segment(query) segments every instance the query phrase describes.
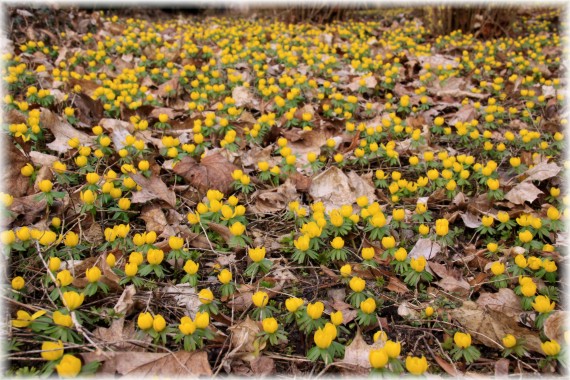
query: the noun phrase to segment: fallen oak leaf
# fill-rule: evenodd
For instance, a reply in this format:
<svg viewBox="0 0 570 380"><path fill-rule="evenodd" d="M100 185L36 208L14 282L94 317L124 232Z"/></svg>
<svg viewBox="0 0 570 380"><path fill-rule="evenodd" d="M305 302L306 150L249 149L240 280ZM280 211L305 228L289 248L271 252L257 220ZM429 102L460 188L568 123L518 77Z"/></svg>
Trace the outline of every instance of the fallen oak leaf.
<svg viewBox="0 0 570 380"><path fill-rule="evenodd" d="M219 153L216 153L205 157L199 163L189 156L185 157L174 166L173 172L183 177L186 181L200 192L204 194L211 189L219 190L226 195L231 193L233 180L232 176L232 172L239 168L231 163Z"/></svg>
<svg viewBox="0 0 570 380"><path fill-rule="evenodd" d="M97 374L114 376L117 374L124 376L136 376L140 377L153 376L212 376L212 372L206 351L197 351L191 352L181 351L170 353L128 352L98 352L84 353L80 354L86 363L94 361L99 361L103 363Z"/></svg>
<svg viewBox="0 0 570 380"><path fill-rule="evenodd" d="M73 138L78 138L80 145L89 146L93 144L94 138L78 130L68 123L62 120L61 117L55 114L47 108L41 108L40 115L40 121L43 126L51 131L55 138L55 140L47 144L47 147L59 153L65 153L72 148L68 145L68 141Z"/></svg>
<svg viewBox="0 0 570 380"><path fill-rule="evenodd" d="M157 199L161 199L174 209L176 206L176 196L174 192L166 186L166 185L159 177L155 176L148 178L139 173L130 173L129 175L142 189L139 191L133 193L132 203L145 203L151 200Z"/></svg>
<svg viewBox="0 0 570 380"><path fill-rule="evenodd" d="M523 182L518 184L514 187L505 195L505 199L513 203L513 204L520 205L526 202L532 203L539 195L544 193L540 190L530 182Z"/></svg>

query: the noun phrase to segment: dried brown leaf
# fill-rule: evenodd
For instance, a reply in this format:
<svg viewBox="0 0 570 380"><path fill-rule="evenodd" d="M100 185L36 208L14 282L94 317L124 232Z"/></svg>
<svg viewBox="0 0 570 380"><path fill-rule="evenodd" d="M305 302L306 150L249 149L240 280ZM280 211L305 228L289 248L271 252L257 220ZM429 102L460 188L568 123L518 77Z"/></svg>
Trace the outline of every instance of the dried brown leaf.
<svg viewBox="0 0 570 380"><path fill-rule="evenodd" d="M357 328L357 331L353 340L345 349L345 355L341 363L350 366L351 372L353 374L368 374L369 370L371 367L369 360L369 353L371 349L383 348L384 342L380 339L372 345L367 344L363 338L360 329Z"/></svg>
<svg viewBox="0 0 570 380"><path fill-rule="evenodd" d="M521 175L526 177L522 182L538 181L542 181L556 176L561 171L561 167L554 163L548 163L544 161L531 168L526 171Z"/></svg>
<svg viewBox="0 0 570 380"><path fill-rule="evenodd" d="M198 189L200 192L205 194L209 189L215 189L220 191L225 194L229 194L232 190L233 179L231 175L234 170L238 168L218 153L204 157L199 164L192 157L186 157L176 164L173 171L184 178L188 183Z"/></svg>
<svg viewBox="0 0 570 380"><path fill-rule="evenodd" d="M514 318L522 312L523 312L519 297L514 292L514 291L508 288L501 288L495 293L482 292L476 302L478 305L484 308L497 311Z"/></svg>
<svg viewBox="0 0 570 380"><path fill-rule="evenodd" d="M190 376L194 377L201 376L212 376L212 371L208 359L207 352L203 351L188 352L184 351L180 351L172 353L126 352L109 352L100 353L86 353L80 354L86 363L94 361L101 361L103 364L96 374L114 376L116 375L144 377L153 376Z"/></svg>
<svg viewBox="0 0 570 380"><path fill-rule="evenodd" d="M134 127L131 123L120 120L114 119L110 119L106 118L99 121L99 125L109 132L115 149L117 152L125 147L125 143L126 137L134 133Z"/></svg>
<svg viewBox="0 0 570 380"><path fill-rule="evenodd" d="M525 346L528 350L536 352L542 352L541 347L541 341L537 332L525 327L519 325L515 319L503 313L497 311L484 309L472 301L465 301L461 307L449 311L450 315L463 326L465 330L471 334L474 340L478 341L487 346L496 349L502 349L501 341L504 336L508 334L512 334L518 338L524 338L526 342Z"/></svg>
<svg viewBox="0 0 570 380"><path fill-rule="evenodd" d="M40 121L45 128L49 129L56 139L47 145L47 147L59 153L65 153L71 149L67 142L73 138L78 138L81 145L89 146L93 144L93 138L85 133L78 130L51 111L45 108L41 108L40 117Z"/></svg>
<svg viewBox="0 0 570 380"><path fill-rule="evenodd" d="M14 142L10 139L6 144L6 162L10 164L5 166L4 174L2 176L2 183L6 184L6 190L15 198L19 198L27 194L31 189L29 178L22 175L20 171L29 161L25 155L16 146ZM15 211L16 206L12 204L12 210Z"/></svg>
<svg viewBox="0 0 570 380"><path fill-rule="evenodd" d="M422 256L429 260L436 256L441 250L440 244L436 242L429 239L423 238L419 238L409 254L409 258L418 258Z"/></svg>
<svg viewBox="0 0 570 380"><path fill-rule="evenodd" d="M523 182L518 184L514 187L505 195L505 199L506 199L514 204L519 205L524 204L526 200L526 202L532 203L539 195L544 193L540 190L530 182Z"/></svg>
<svg viewBox="0 0 570 380"><path fill-rule="evenodd" d="M230 340L233 348L232 352L238 354L239 358L246 361L251 361L258 357L259 357L260 351L265 347L265 343L260 345L257 339L257 335L261 330L260 324L253 321L247 316L245 320L239 322L228 328L231 332Z"/></svg>
<svg viewBox="0 0 570 380"><path fill-rule="evenodd" d="M559 342L564 342L564 335L567 330L567 324L569 313L566 311L561 311L557 310L552 313L544 322L544 334L551 340L555 340Z"/></svg>
<svg viewBox="0 0 570 380"><path fill-rule="evenodd" d="M263 355L251 361L250 365L254 375L257 376L268 376L274 373L275 369L275 361L271 358Z"/></svg>
<svg viewBox="0 0 570 380"><path fill-rule="evenodd" d="M280 211L286 208L291 201L299 199L299 196L294 185L293 185L291 180L288 180L277 188L266 190L257 190L252 196L252 204L248 209L255 214L271 213Z"/></svg>
<svg viewBox="0 0 570 380"><path fill-rule="evenodd" d="M129 174L132 179L142 188L141 190L133 193L132 202L135 203L145 203L151 200L160 199L173 208L176 207L176 194L170 189L167 186L159 177L153 176L150 178L145 178L142 174L136 173L134 174Z"/></svg>
<svg viewBox="0 0 570 380"><path fill-rule="evenodd" d="M171 235L175 234L173 229L169 225L164 212L159 204L154 203L144 205L141 211L140 218L146 222L146 231L156 231L156 233L160 235L164 231L168 229Z"/></svg>

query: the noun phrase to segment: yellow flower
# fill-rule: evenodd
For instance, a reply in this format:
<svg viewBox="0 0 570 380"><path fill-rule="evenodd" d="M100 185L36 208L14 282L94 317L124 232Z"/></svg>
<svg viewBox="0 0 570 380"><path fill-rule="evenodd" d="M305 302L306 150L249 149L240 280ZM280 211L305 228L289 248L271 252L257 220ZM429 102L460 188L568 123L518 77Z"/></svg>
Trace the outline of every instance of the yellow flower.
<svg viewBox="0 0 570 380"><path fill-rule="evenodd" d="M58 310L56 310L53 314L53 320L55 324L60 326L69 327L73 326L73 323L71 315L64 314L62 313Z"/></svg>
<svg viewBox="0 0 570 380"><path fill-rule="evenodd" d="M393 236L388 236L382 238L381 242L384 249L389 249L394 248L396 244L395 239Z"/></svg>
<svg viewBox="0 0 570 380"><path fill-rule="evenodd" d="M64 245L68 247L74 247L78 245L79 241L79 237L75 232L71 231L70 231L66 233L64 241Z"/></svg>
<svg viewBox="0 0 570 380"><path fill-rule="evenodd" d="M309 303L307 306L307 313L310 318L314 320L318 319L321 317L324 310L324 305L322 302L318 301L314 303Z"/></svg>
<svg viewBox="0 0 570 380"><path fill-rule="evenodd" d="M487 185L490 190L497 190L500 186L500 184L498 179L494 179L490 178L487 181Z"/></svg>
<svg viewBox="0 0 570 380"><path fill-rule="evenodd" d="M82 293L80 294L74 291L68 291L63 293L63 302L65 306L71 310L74 310L81 306L84 300L85 295Z"/></svg>
<svg viewBox="0 0 570 380"><path fill-rule="evenodd" d="M219 281L223 284L228 284L232 279L232 274L228 269L224 269L219 273L218 277Z"/></svg>
<svg viewBox="0 0 570 380"><path fill-rule="evenodd" d="M22 175L26 177L30 177L34 172L35 170L33 166L29 163L28 163L23 167L22 167L20 171Z"/></svg>
<svg viewBox="0 0 570 380"><path fill-rule="evenodd" d="M168 122L169 118L167 114L160 113L158 118L160 122L160 123L164 123Z"/></svg>
<svg viewBox="0 0 570 380"><path fill-rule="evenodd" d="M418 229L418 232L422 235L427 235L429 232L429 227L427 225L423 224L421 224Z"/></svg>
<svg viewBox="0 0 570 380"><path fill-rule="evenodd" d="M214 296L212 291L210 289L206 288L200 291L198 295L199 297L200 302L204 304L209 304L214 300Z"/></svg>
<svg viewBox="0 0 570 380"><path fill-rule="evenodd" d="M269 300L269 297L267 293L263 291L257 291L256 293L252 295L252 300L253 304L257 307L262 308L266 306Z"/></svg>
<svg viewBox="0 0 570 380"><path fill-rule="evenodd" d="M533 240L533 236L531 231L529 230L524 230L526 231L519 232L518 236L519 236L520 241L523 243L527 243Z"/></svg>
<svg viewBox="0 0 570 380"><path fill-rule="evenodd" d="M491 266L491 272L496 276L503 274L505 270L505 264L498 261L495 261Z"/></svg>
<svg viewBox="0 0 570 380"><path fill-rule="evenodd" d="M296 312L304 303L303 299L295 297L291 297L287 299L286 298L285 305L286 307L289 312L292 313Z"/></svg>
<svg viewBox="0 0 570 380"><path fill-rule="evenodd" d="M434 312L434 311L433 307L429 306L427 308L426 306L425 313L426 317L428 317L428 318L432 316Z"/></svg>
<svg viewBox="0 0 570 380"><path fill-rule="evenodd" d="M197 328L203 329L207 327L210 323L210 316L208 312L197 312L195 318L195 323Z"/></svg>
<svg viewBox="0 0 570 380"><path fill-rule="evenodd" d="M407 356L405 364L406 364L406 368L411 374L416 375L420 375L426 372L428 368L428 364L426 359L425 356L420 357L422 358L417 357Z"/></svg>
<svg viewBox="0 0 570 380"><path fill-rule="evenodd" d="M84 202L86 204L93 204L95 201L97 197L96 193L90 190L86 190L86 191L80 193L80 197L83 203Z"/></svg>
<svg viewBox="0 0 570 380"><path fill-rule="evenodd" d="M356 276L350 280L349 285L352 291L357 292L362 292L365 288L366 284L365 280L362 279Z"/></svg>
<svg viewBox="0 0 570 380"><path fill-rule="evenodd" d="M347 277L351 275L352 271L350 264L345 264L340 268L340 272L341 276L346 278Z"/></svg>
<svg viewBox="0 0 570 380"><path fill-rule="evenodd" d="M533 303L532 304L534 310L540 313L547 313L553 310L555 306L555 302L550 302L550 299L546 296L540 295L535 298Z"/></svg>
<svg viewBox="0 0 570 380"><path fill-rule="evenodd" d="M150 312L143 312L145 313L140 313L138 317L137 322L138 327L142 330L146 330L152 328L154 319Z"/></svg>
<svg viewBox="0 0 570 380"><path fill-rule="evenodd" d="M53 187L53 183L49 180L46 179L39 182L38 187L42 192L47 193L51 191Z"/></svg>
<svg viewBox="0 0 570 380"><path fill-rule="evenodd" d="M68 269L60 271L57 275L56 278L59 284L63 287L67 286L71 284L73 280L73 277Z"/></svg>
<svg viewBox="0 0 570 380"><path fill-rule="evenodd" d="M436 219L436 224L435 228L437 236L444 236L448 234L449 230L449 221L446 219L438 219L437 221Z"/></svg>
<svg viewBox="0 0 570 380"><path fill-rule="evenodd" d="M469 333L456 332L454 336L454 341L457 346L464 349L470 346L471 346L471 337Z"/></svg>
<svg viewBox="0 0 570 380"><path fill-rule="evenodd" d="M16 290L20 290L24 288L25 284L25 281L23 277L19 276L18 276L14 278L13 278L11 282L12 289Z"/></svg>
<svg viewBox="0 0 570 380"><path fill-rule="evenodd" d="M179 326L179 330L185 335L190 335L194 333L196 329L196 324L192 321L190 317L186 316L185 316L181 318Z"/></svg>
<svg viewBox="0 0 570 380"><path fill-rule="evenodd" d="M560 212L556 208L551 206L551 207L548 208L547 213L547 217L552 220L559 220L560 218Z"/></svg>
<svg viewBox="0 0 570 380"><path fill-rule="evenodd" d="M502 338L502 342L504 347L506 348L510 348L514 347L517 343L517 341L515 337L511 334L507 334L506 336Z"/></svg>
<svg viewBox="0 0 570 380"><path fill-rule="evenodd" d="M192 275L196 274L199 268L199 264L198 264L191 260L187 260L183 268L186 273Z"/></svg>
<svg viewBox="0 0 570 380"><path fill-rule="evenodd" d="M493 225L494 220L493 216L483 216L482 219L482 225L486 227L489 227Z"/></svg>
<svg viewBox="0 0 570 380"><path fill-rule="evenodd" d="M367 248L363 248L361 254L364 260L370 260L374 258L375 254L375 252L374 247L365 247Z"/></svg>
<svg viewBox="0 0 570 380"><path fill-rule="evenodd" d="M152 265L160 265L164 258L164 253L162 250L158 249L149 249L148 253L147 254L147 261Z"/></svg>
<svg viewBox="0 0 570 380"><path fill-rule="evenodd" d="M333 340L333 338L331 334L323 329L320 328L315 332L314 337L314 341L317 346L321 349L327 349L331 344Z"/></svg>
<svg viewBox="0 0 570 380"><path fill-rule="evenodd" d="M365 314L369 314L373 313L376 309L376 303L374 299L373 298L369 298L360 303L360 307L361 311L365 313Z"/></svg>
<svg viewBox="0 0 570 380"><path fill-rule="evenodd" d="M245 232L246 228L241 222L236 222L229 227L231 234L235 236L240 236Z"/></svg>
<svg viewBox="0 0 570 380"><path fill-rule="evenodd" d="M126 264L125 265L125 275L129 277L132 277L136 275L138 271L138 264L135 262L130 262Z"/></svg>
<svg viewBox="0 0 570 380"><path fill-rule="evenodd" d="M263 330L267 333L272 334L276 332L279 326L278 323L276 319L272 317L268 318L264 318L262 322Z"/></svg>
<svg viewBox="0 0 570 380"><path fill-rule="evenodd" d="M256 263L261 261L265 258L266 252L266 251L265 247L257 247L255 248L251 248L248 250L248 254L251 260Z"/></svg>
<svg viewBox="0 0 570 380"><path fill-rule="evenodd" d="M47 311L43 310L38 311L32 315L31 315L27 312L23 310L18 310L17 313L17 319L11 321L12 326L20 328L27 327L29 326L31 322L45 314L46 312Z"/></svg>
<svg viewBox="0 0 570 380"><path fill-rule="evenodd" d="M406 260L407 256L407 254L406 250L402 247L399 247L394 254L394 258L398 261L402 262Z"/></svg>
<svg viewBox="0 0 570 380"><path fill-rule="evenodd" d="M396 221L400 221L404 220L405 216L405 210L403 209L394 209L392 213L393 219Z"/></svg>
<svg viewBox="0 0 570 380"><path fill-rule="evenodd" d="M61 340L58 340L58 342L53 342L47 341L42 343L42 350L41 355L43 359L50 361L56 360L63 356L64 350L64 346Z"/></svg>
<svg viewBox="0 0 570 380"><path fill-rule="evenodd" d="M388 340L388 337L385 331L379 330L373 336L373 342L376 342L380 340L380 341L385 342Z"/></svg>
<svg viewBox="0 0 570 380"><path fill-rule="evenodd" d="M422 272L425 268L426 264L426 260L424 256L419 256L417 259L413 258L410 261L410 267L417 272Z"/></svg>
<svg viewBox="0 0 570 380"><path fill-rule="evenodd" d="M114 254L110 253L109 253L106 258L106 262L109 267L114 267L116 262L116 258Z"/></svg>
<svg viewBox="0 0 570 380"><path fill-rule="evenodd" d="M557 355L560 351L561 348L559 344L556 340L550 340L552 341L548 341L541 343L541 347L544 353L548 356L553 356Z"/></svg>
<svg viewBox="0 0 570 380"><path fill-rule="evenodd" d="M69 354L65 354L61 360L58 365L55 366L57 372L60 377L76 377L80 373L82 365L80 359L74 356Z"/></svg>
<svg viewBox="0 0 570 380"><path fill-rule="evenodd" d="M131 205L131 201L127 198L120 198L118 201L118 207L122 210L127 210L129 209Z"/></svg>
<svg viewBox="0 0 570 380"><path fill-rule="evenodd" d="M184 244L184 239L180 237L174 236L170 236L169 239L169 247L173 250L178 250L182 248Z"/></svg>
<svg viewBox="0 0 570 380"><path fill-rule="evenodd" d="M294 240L294 244L297 249L301 251L306 251L309 249L310 245L310 237L307 235L302 235L296 240Z"/></svg>
<svg viewBox="0 0 570 380"><path fill-rule="evenodd" d="M396 358L400 355L401 349L401 343L399 342L394 342L388 339L385 343L384 347L386 351L386 352L390 358Z"/></svg>
<svg viewBox="0 0 570 380"><path fill-rule="evenodd" d="M369 355L369 361L371 366L376 369L383 368L388 362L389 358L384 348L380 348L378 349L374 349L370 350Z"/></svg>
<svg viewBox="0 0 570 380"><path fill-rule="evenodd" d="M338 237L335 237L331 243L331 246L335 249L342 249L344 246L344 241L342 238L337 236Z"/></svg>
<svg viewBox="0 0 570 380"><path fill-rule="evenodd" d="M337 326L343 323L344 317L342 311L343 310L339 310L335 312L332 312L330 315L331 322L336 326Z"/></svg>
<svg viewBox="0 0 570 380"><path fill-rule="evenodd" d="M157 332L160 332L164 330L166 326L166 322L164 318L159 314L154 316L152 325L154 330Z"/></svg>
<svg viewBox="0 0 570 380"><path fill-rule="evenodd" d="M87 280L91 283L95 283L95 282L99 281L100 278L102 274L100 269L96 266L89 268L86 271L86 276Z"/></svg>

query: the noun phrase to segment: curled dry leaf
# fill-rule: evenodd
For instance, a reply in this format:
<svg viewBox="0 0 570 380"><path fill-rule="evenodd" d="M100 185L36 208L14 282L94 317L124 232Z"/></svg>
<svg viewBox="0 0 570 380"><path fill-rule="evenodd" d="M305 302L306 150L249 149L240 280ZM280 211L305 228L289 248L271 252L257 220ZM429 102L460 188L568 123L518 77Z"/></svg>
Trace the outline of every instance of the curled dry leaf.
<svg viewBox="0 0 570 380"><path fill-rule="evenodd" d="M429 260L436 256L441 250L440 244L436 242L426 238L419 238L416 243L412 249L409 253L410 258L416 258L422 256Z"/></svg>
<svg viewBox="0 0 570 380"><path fill-rule="evenodd" d="M568 327L567 323L569 315L567 311L561 311L557 310L552 313L544 322L544 334L551 340L555 340L559 342L564 342L565 340L564 336L566 331L568 331L567 327Z"/></svg>
<svg viewBox="0 0 570 380"><path fill-rule="evenodd" d="M176 302L178 306L186 308L187 315L194 318L197 311L201 303L198 296L196 292L196 288L191 286L188 284L180 284L176 285L168 286L163 289L164 293L168 295L172 295Z"/></svg>
<svg viewBox="0 0 570 380"><path fill-rule="evenodd" d="M459 214L465 226L469 228L476 228L482 225L481 220L477 218L477 216L469 212L465 212L467 213L461 213Z"/></svg>
<svg viewBox="0 0 570 380"><path fill-rule="evenodd" d="M525 327L519 325L512 317L500 312L484 308L471 301L465 301L461 307L449 311L450 315L459 323L464 327L465 331L470 332L474 340L478 341L487 346L496 349L502 349L501 339L507 334L511 334L518 338L524 338L526 341L525 347L528 350L541 353L541 341L537 332Z"/></svg>
<svg viewBox="0 0 570 380"><path fill-rule="evenodd" d="M522 182L538 181L542 181L556 176L561 171L561 167L554 163L548 163L544 161L529 169L520 176L526 177Z"/></svg>
<svg viewBox="0 0 570 380"><path fill-rule="evenodd" d="M2 183L7 184L6 189L14 198L19 198L27 194L29 190L31 190L30 182L29 178L22 175L20 171L29 161L22 151L18 149L13 141L8 141L5 145L7 148L6 162L11 163L5 166L2 177ZM12 209L14 210L15 206L13 204Z"/></svg>
<svg viewBox="0 0 570 380"><path fill-rule="evenodd" d="M258 357L259 357L260 352L265 347L265 343L260 345L256 335L261 331L260 325L252 320L247 316L245 320L239 322L228 328L231 332L232 354L245 361L251 361Z"/></svg>
<svg viewBox="0 0 570 380"><path fill-rule="evenodd" d="M371 345L367 344L363 338L360 330L358 327L354 338L350 344L346 346L344 359L338 363L342 365L341 370L345 373L355 375L361 375L368 374L371 367L369 360L369 353L371 349L377 349L383 347L384 343L381 339Z"/></svg>
<svg viewBox="0 0 570 380"><path fill-rule="evenodd" d="M241 107L252 108L259 105L257 104L260 102L255 99L253 94L249 88L242 86L237 86L232 91L232 97L235 101L235 107Z"/></svg>
<svg viewBox="0 0 570 380"><path fill-rule="evenodd" d="M506 199L514 204L519 205L524 204L526 200L526 202L532 203L539 195L544 193L540 190L530 182L523 182L518 184L513 188L505 195L505 199Z"/></svg>
<svg viewBox="0 0 570 380"><path fill-rule="evenodd" d="M78 130L70 124L66 122L59 116L50 111L49 109L41 108L40 117L40 121L43 126L51 131L55 138L55 140L47 144L47 147L59 153L65 153L71 149L67 142L73 138L78 138L81 145L89 146L93 144L93 138L85 133Z"/></svg>
<svg viewBox="0 0 570 380"><path fill-rule="evenodd" d="M165 232L171 232L168 236L174 235L175 233L172 227L169 225L165 215L162 209L159 204L153 203L144 205L141 211L140 218L146 222L146 231L154 231L159 235Z"/></svg>
<svg viewBox="0 0 570 380"><path fill-rule="evenodd" d="M494 310L502 313L510 317L514 318L523 312L519 297L514 292L514 291L508 288L501 288L495 293L482 292L476 302L480 306L490 310Z"/></svg>
<svg viewBox="0 0 570 380"><path fill-rule="evenodd" d="M176 194L170 189L167 186L158 176L153 176L150 178L145 178L142 174L136 173L134 174L129 174L132 179L142 188L141 190L133 193L132 202L135 203L145 203L151 200L160 199L173 208L176 207Z"/></svg>
<svg viewBox="0 0 570 380"><path fill-rule="evenodd" d="M309 194L315 201L322 201L327 211L341 207L342 205L355 203L357 198L364 195L368 197L369 201L372 202L376 199L374 188L368 180L361 177L354 172L349 172L348 176L340 169L333 166L314 177L309 190Z"/></svg>
<svg viewBox="0 0 570 380"><path fill-rule="evenodd" d="M250 362L250 365L254 375L257 376L268 376L275 372L275 361L271 358L263 355L255 359Z"/></svg>
<svg viewBox="0 0 570 380"><path fill-rule="evenodd" d="M193 158L189 157L184 158L174 166L173 172L184 178L188 183L198 189L201 193L205 194L209 189L215 189L220 191L225 194L229 194L232 189L233 179L231 175L234 170L239 168L218 153L203 158L200 163L196 162Z"/></svg>
<svg viewBox="0 0 570 380"><path fill-rule="evenodd" d="M99 125L109 132L115 149L117 152L125 147L125 143L126 137L134 133L134 126L130 122L126 122L121 120L104 118L100 120Z"/></svg>
<svg viewBox="0 0 570 380"><path fill-rule="evenodd" d="M287 181L278 187L273 189L257 191L252 195L252 204L248 210L256 214L270 213L280 211L286 208L290 202L299 199L299 196L295 187L289 179Z"/></svg>
<svg viewBox="0 0 570 380"><path fill-rule="evenodd" d="M185 377L212 376L212 371L208 359L207 353L203 351L188 352L184 351L179 351L172 353L128 352L116 352L86 353L80 354L86 363L94 361L101 361L102 365L97 374L101 376L105 375L112 376L120 375L127 376L147 377L154 376Z"/></svg>

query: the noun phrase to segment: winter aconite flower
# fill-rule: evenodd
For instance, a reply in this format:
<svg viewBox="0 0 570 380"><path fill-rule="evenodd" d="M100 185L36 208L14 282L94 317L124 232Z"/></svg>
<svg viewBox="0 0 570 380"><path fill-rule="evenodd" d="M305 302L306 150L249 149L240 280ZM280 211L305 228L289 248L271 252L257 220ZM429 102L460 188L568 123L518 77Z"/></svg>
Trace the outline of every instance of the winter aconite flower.
<svg viewBox="0 0 570 380"><path fill-rule="evenodd" d="M406 368L411 374L416 375L420 375L426 372L428 367L427 359L423 355L420 359L419 357L408 356L405 362Z"/></svg>
<svg viewBox="0 0 570 380"><path fill-rule="evenodd" d="M82 367L81 360L74 356L69 354L65 354L61 360L58 365L55 366L57 372L60 377L76 377L80 372Z"/></svg>
<svg viewBox="0 0 570 380"><path fill-rule="evenodd" d="M43 359L50 361L56 360L63 356L64 352L64 346L61 340L57 342L43 342L42 347L42 351L41 355Z"/></svg>

